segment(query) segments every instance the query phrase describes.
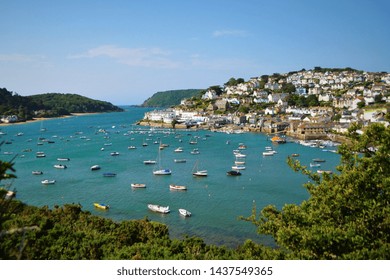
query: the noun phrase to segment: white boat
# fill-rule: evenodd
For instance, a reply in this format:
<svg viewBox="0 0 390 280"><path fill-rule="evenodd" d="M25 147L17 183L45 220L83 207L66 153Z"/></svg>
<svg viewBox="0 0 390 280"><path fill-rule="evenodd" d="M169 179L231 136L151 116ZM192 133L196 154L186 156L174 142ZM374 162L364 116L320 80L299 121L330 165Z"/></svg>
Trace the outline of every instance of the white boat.
<svg viewBox="0 0 390 280"><path fill-rule="evenodd" d="M196 162L192 171L193 176L204 177L208 176L208 174L207 170L200 170L198 169L198 165L199 161L196 161Z"/></svg>
<svg viewBox="0 0 390 280"><path fill-rule="evenodd" d="M177 163L185 163L186 161L186 159L174 159L174 162Z"/></svg>
<svg viewBox="0 0 390 280"><path fill-rule="evenodd" d="M134 146L128 146L129 151L131 149L136 149L136 147Z"/></svg>
<svg viewBox="0 0 390 280"><path fill-rule="evenodd" d="M332 174L333 172L329 170L317 170L317 173L320 174L324 174L324 173L328 174Z"/></svg>
<svg viewBox="0 0 390 280"><path fill-rule="evenodd" d="M232 170L242 170L246 169L246 167L242 165L234 165L233 167L232 165Z"/></svg>
<svg viewBox="0 0 390 280"><path fill-rule="evenodd" d="M183 148L181 147L179 147L174 150L177 154L178 153L183 152Z"/></svg>
<svg viewBox="0 0 390 280"><path fill-rule="evenodd" d="M156 212L157 212L161 213L166 214L170 212L169 206L162 206L154 204L148 204L149 211L150 210Z"/></svg>
<svg viewBox="0 0 390 280"><path fill-rule="evenodd" d="M111 152L110 155L113 156L118 156L119 154L119 152Z"/></svg>
<svg viewBox="0 0 390 280"><path fill-rule="evenodd" d="M156 160L146 160L142 162L147 165L153 164L156 164Z"/></svg>
<svg viewBox="0 0 390 280"><path fill-rule="evenodd" d="M57 161L70 161L70 158L57 158Z"/></svg>
<svg viewBox="0 0 390 280"><path fill-rule="evenodd" d="M52 180L44 179L46 180L42 180L41 183L47 185L51 184L55 184L56 182L56 180Z"/></svg>
<svg viewBox="0 0 390 280"><path fill-rule="evenodd" d="M90 167L91 171L94 171L99 170L102 168L98 165L94 165Z"/></svg>
<svg viewBox="0 0 390 280"><path fill-rule="evenodd" d="M153 174L156 175L171 175L172 171L170 169L162 168L161 165L161 149L159 149L158 154L158 161L159 165L158 169L153 170ZM160 145L161 147L161 144Z"/></svg>
<svg viewBox="0 0 390 280"><path fill-rule="evenodd" d="M261 154L264 156L273 156L274 154L274 152L272 151L266 151Z"/></svg>
<svg viewBox="0 0 390 280"><path fill-rule="evenodd" d="M235 153L235 157L238 158L244 158L247 156L245 154L239 153Z"/></svg>
<svg viewBox="0 0 390 280"><path fill-rule="evenodd" d="M132 183L131 186L133 188L146 188L146 184L138 183Z"/></svg>
<svg viewBox="0 0 390 280"><path fill-rule="evenodd" d="M170 184L169 186L170 190L187 190L187 187L182 185L180 185Z"/></svg>
<svg viewBox="0 0 390 280"><path fill-rule="evenodd" d="M191 153L192 154L199 154L199 152L200 154L199 149L196 148L192 150Z"/></svg>
<svg viewBox="0 0 390 280"><path fill-rule="evenodd" d="M68 167L66 165L58 164L54 165L55 168L60 169L65 169Z"/></svg>
<svg viewBox="0 0 390 280"><path fill-rule="evenodd" d="M316 163L310 163L310 167L320 167L321 165L322 164Z"/></svg>
<svg viewBox="0 0 390 280"><path fill-rule="evenodd" d="M180 214L185 217L189 217L193 214L191 212L185 209L181 208L180 207L179 212Z"/></svg>
<svg viewBox="0 0 390 280"><path fill-rule="evenodd" d="M41 175L44 173L41 171L32 171L32 174L35 175Z"/></svg>

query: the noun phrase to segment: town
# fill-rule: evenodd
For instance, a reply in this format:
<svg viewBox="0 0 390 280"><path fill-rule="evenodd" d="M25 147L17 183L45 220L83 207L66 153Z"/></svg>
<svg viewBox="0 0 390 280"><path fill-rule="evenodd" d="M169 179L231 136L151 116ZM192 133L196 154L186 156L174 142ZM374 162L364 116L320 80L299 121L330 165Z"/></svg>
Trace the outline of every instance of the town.
<svg viewBox="0 0 390 280"><path fill-rule="evenodd" d="M269 134L281 134L303 140L323 139L336 141L342 139L344 135L352 124L359 124L363 127L375 121L389 125L385 115L389 112L390 96L390 74L385 72L368 72L360 71L349 68L339 69L316 67L312 70L303 70L280 74L266 75L251 78L247 81L231 78L223 87L217 86L210 87L201 96L182 100L180 105L167 109L153 111L145 113L144 119L139 122L140 125L146 125L179 128L197 128L230 133L255 132L261 132Z"/></svg>

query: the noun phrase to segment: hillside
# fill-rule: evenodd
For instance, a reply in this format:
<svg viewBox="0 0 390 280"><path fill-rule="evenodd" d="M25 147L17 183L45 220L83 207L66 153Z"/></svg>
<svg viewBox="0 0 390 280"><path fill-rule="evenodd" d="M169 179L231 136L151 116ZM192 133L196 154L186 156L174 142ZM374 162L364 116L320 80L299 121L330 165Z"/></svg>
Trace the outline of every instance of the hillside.
<svg viewBox="0 0 390 280"><path fill-rule="evenodd" d="M199 95L202 91L202 89L186 89L184 90L176 90L164 91L155 93L152 97L149 98L140 106L145 107L169 107L179 105L182 99L189 98Z"/></svg>
<svg viewBox="0 0 390 280"><path fill-rule="evenodd" d="M77 94L71 94L51 93L28 96L21 96L10 91L5 88L0 88L0 116L17 116L18 121L22 121L31 119L35 117L55 117L65 115L69 115L73 113L111 112L122 111L122 109L108 102L91 99Z"/></svg>

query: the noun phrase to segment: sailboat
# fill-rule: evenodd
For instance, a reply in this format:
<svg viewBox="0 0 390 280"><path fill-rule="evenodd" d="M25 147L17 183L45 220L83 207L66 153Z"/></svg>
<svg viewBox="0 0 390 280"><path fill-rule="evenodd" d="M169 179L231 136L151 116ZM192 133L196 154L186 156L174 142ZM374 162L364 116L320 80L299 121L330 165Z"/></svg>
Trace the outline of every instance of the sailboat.
<svg viewBox="0 0 390 280"><path fill-rule="evenodd" d="M155 175L171 175L172 171L169 169L163 169L161 166L161 150L159 147L158 154L158 162L159 166L158 169L154 170L153 173ZM160 144L161 146L161 143Z"/></svg>
<svg viewBox="0 0 390 280"><path fill-rule="evenodd" d="M195 164L192 172L193 176L204 177L206 177L208 174L207 170L199 170L198 167L198 162L197 160Z"/></svg>

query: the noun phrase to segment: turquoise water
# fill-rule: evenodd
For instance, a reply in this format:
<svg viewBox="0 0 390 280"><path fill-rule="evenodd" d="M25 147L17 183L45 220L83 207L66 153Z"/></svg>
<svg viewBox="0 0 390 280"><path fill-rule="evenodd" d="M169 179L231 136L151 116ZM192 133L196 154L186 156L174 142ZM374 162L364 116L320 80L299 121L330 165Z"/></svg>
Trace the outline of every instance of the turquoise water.
<svg viewBox="0 0 390 280"><path fill-rule="evenodd" d="M287 203L299 203L309 196L302 185L308 180L305 176L293 172L286 163L287 156L293 153L300 153L299 161L308 166L313 158L322 158L326 160L320 168L333 170L339 162L339 157L336 153L325 152L318 148L312 148L293 143L274 145L262 134L251 133L239 134L216 133L208 131L164 130L133 125L150 109L144 108L125 107L126 112L88 115L0 127L0 131L7 134L0 136L0 142L5 141L11 144L3 144L0 148L0 159L4 161L14 159L17 178L12 181L12 188L16 189L18 199L30 205L51 207L68 203L80 203L84 209L94 214L117 220L141 219L147 216L149 219L167 224L172 238L181 238L185 235L202 237L207 243L234 247L248 239L266 243L272 242L270 238L258 235L254 226L248 222L240 221L238 216L250 216L254 201L258 210L269 204L275 205L280 208ZM237 149L240 143L246 144L247 149L241 151L246 157L245 169L239 177L226 176L226 171L231 170L235 160L233 150ZM161 166L172 170L172 176L155 176L152 172L156 166L143 164L143 160L158 159L160 142L169 146L160 151ZM170 205L171 213L166 215L150 212L147 207L148 203ZM192 177L192 170L197 162L200 169L208 169L208 177ZM168 188L170 183L187 186L188 191L172 191ZM266 146L271 146L278 152L273 156L261 156ZM107 211L94 209L93 202L109 204L111 208ZM192 212L192 217L184 218L178 214L178 208L184 208ZM147 188L132 190L130 183L145 183ZM45 186L41 184L42 179L55 179L57 184ZM54 169L53 164L64 164L69 168L63 169ZM36 151L44 151L46 158L36 158ZM104 172L115 172L117 177L103 177ZM91 171L90 167L97 164L103 167L98 171ZM43 175L31 175L33 170L43 170ZM37 144L40 137L52 142L45 141L42 146ZM198 147L200 154L194 155L189 152ZM186 163L175 163L173 159L186 159ZM178 147L183 147L183 153L173 152ZM71 159L63 162L56 161L59 157ZM197 145L188 144L192 139L197 139ZM113 151L119 152L119 156L110 156ZM145 147L141 146L144 141L149 144ZM127 149L133 145L137 149Z"/></svg>

